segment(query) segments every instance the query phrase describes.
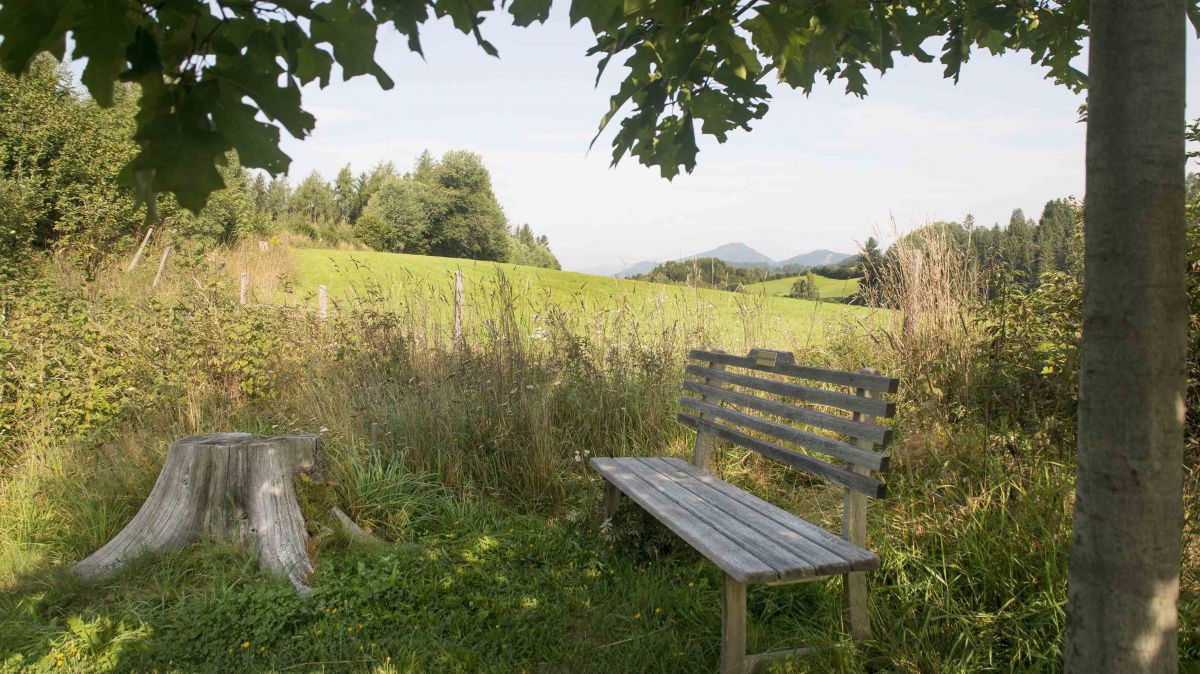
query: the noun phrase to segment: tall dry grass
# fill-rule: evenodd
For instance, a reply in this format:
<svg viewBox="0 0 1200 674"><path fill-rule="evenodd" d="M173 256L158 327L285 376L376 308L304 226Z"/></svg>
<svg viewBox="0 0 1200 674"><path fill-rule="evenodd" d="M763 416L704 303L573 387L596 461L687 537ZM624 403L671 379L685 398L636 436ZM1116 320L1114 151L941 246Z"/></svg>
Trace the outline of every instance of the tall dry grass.
<svg viewBox="0 0 1200 674"><path fill-rule="evenodd" d="M328 320L319 320L310 297L268 302L296 273L286 248L263 257L253 244L194 266L178 265L158 289L148 290L153 264L129 276L118 270L86 287L66 273L52 272L43 288L10 304L3 328L17 356L3 391L30 403L0 447L7 462L0 482L0 585L27 571L79 559L121 528L148 493L167 443L185 435L222 429L258 432L317 431L326 436L337 499L357 520L388 539L419 537L446 503L486 502L507 512L538 513L538 525L520 551L522 569L551 569L536 583L557 586L564 581L561 548L601 550L608 541L583 525L552 545L539 538L546 523L574 511L599 515L599 489L585 467L590 454L685 453L690 436L673 421L683 363L689 347L721 347L698 290L683 319L669 295L646 307L615 299L604 306L564 307L497 277L471 301L463 347L453 347L441 287L413 278L397 311L394 286L370 282L332 303ZM835 643L814 659L813 671L1055 671L1059 657L1069 523L1070 467L1034 453L988 451L990 431L964 409L979 382L979 329L972 312L979 270L936 230L929 238L904 240L896 248L905 264L886 270L879 310L869 319L805 332L777 324L746 296L733 331L743 343L787 343L806 362L852 370L869 364L900 377L903 383L889 499L872 507L871 540L885 564L872 580L878 643L856 650L837 645L837 591L789 594L765 588L752 605L758 616L790 622L788 635ZM841 494L748 453L723 451L717 466L732 481L835 529ZM660 589L691 583L695 565L686 556L655 565L625 564L621 549L599 584L623 596L636 580ZM471 597L443 587L436 596L440 619L457 629L474 610ZM187 624L187 601L161 601L133 589L135 608ZM665 591L643 606L620 604L623 613L689 605ZM248 307L236 306L236 278L248 270L255 285ZM397 583L386 579L369 601L392 611ZM580 618L582 631L610 610L599 593ZM665 633L680 650L703 630L683 625ZM53 400L31 394L47 382L68 396ZM530 662L555 662L553 653L534 652ZM62 634L51 616L37 628ZM270 615L269 604L250 603L248 609ZM85 426L87 402L100 417ZM500 536L490 521L476 529ZM364 598L376 589L349 586ZM439 520L447 534L460 522ZM605 654L650 640L605 648Z"/></svg>

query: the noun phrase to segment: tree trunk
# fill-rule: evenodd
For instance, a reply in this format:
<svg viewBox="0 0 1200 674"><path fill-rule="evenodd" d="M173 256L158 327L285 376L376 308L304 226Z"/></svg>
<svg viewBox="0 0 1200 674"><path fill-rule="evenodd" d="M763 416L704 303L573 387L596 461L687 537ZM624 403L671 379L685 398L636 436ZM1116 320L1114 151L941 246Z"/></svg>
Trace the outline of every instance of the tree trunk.
<svg viewBox="0 0 1200 674"><path fill-rule="evenodd" d="M224 433L187 438L170 445L164 466L147 500L131 522L102 548L75 565L74 572L88 579L104 578L144 553L179 549L203 534L256 551L261 566L287 577L300 592L307 591L306 581L313 569L308 557L305 521L297 499L295 482L299 474L311 471L323 459L319 435L301 435L264 437L242 433Z"/></svg>
<svg viewBox="0 0 1200 674"><path fill-rule="evenodd" d="M1095 0L1091 3L1086 177L1083 353L1079 405L1078 468L1071 549L1064 661L1066 672L1095 673L1175 672L1177 668L1177 606L1182 525L1182 467L1187 315L1185 276L1184 162L1185 13L1183 0Z"/></svg>

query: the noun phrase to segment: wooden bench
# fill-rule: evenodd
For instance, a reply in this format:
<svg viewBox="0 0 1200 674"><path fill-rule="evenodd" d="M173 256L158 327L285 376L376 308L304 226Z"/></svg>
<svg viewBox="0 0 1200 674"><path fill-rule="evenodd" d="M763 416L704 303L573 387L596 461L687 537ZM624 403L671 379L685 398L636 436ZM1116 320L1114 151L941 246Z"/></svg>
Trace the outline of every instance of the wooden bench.
<svg viewBox="0 0 1200 674"><path fill-rule="evenodd" d="M798 365L791 353L756 349L743 357L716 351L691 351L688 357L704 365L687 365L683 390L694 397L682 397L678 421L696 431L693 464L677 458L594 457L589 464L606 479L605 503L608 516L613 517L621 494L625 494L724 571L721 672L749 672L768 661L807 652L805 648L746 656L746 588L749 583L776 584L802 582L842 576L849 624L855 639L870 639L865 572L879 568L880 559L866 548L866 508L868 498L883 498L886 486L873 474L887 472L889 455L874 450L890 442L891 430L874 423L876 417L893 417L895 405L876 396L897 391L898 380L868 370L845 372ZM841 538L732 485L706 472L716 439L728 441L846 488ZM840 387L844 390L802 385L796 379ZM774 374L768 379L747 372Z"/></svg>

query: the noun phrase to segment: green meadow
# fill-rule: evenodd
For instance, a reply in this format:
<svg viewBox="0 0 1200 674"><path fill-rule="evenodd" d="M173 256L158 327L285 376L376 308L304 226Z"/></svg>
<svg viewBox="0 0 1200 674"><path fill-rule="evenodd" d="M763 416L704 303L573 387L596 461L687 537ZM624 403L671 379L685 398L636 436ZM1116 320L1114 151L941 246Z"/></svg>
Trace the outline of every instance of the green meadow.
<svg viewBox="0 0 1200 674"><path fill-rule="evenodd" d="M454 272L461 271L464 283L464 319L467 329L485 327L499 307L514 314L527 332L537 332L552 313L568 313L582 328L614 320L634 321L645 331L679 330L704 333L715 342L733 346L752 341L753 345L784 348L816 345L828 329L877 321L889 312L861 307L800 300L756 292L733 293L621 279L503 263L439 257L337 249L297 248L292 251L294 286L274 291L275 302L314 304L318 286L325 284L332 307L373 305L425 322L448 325L453 312ZM821 288L844 289L853 283L824 279Z"/></svg>
<svg viewBox="0 0 1200 674"><path fill-rule="evenodd" d="M821 299L826 300L840 300L854 293L858 290L860 279L836 279L814 274L816 289ZM753 292L762 293L770 297L787 298L795 282L804 276L795 276L751 284L745 286L746 292Z"/></svg>

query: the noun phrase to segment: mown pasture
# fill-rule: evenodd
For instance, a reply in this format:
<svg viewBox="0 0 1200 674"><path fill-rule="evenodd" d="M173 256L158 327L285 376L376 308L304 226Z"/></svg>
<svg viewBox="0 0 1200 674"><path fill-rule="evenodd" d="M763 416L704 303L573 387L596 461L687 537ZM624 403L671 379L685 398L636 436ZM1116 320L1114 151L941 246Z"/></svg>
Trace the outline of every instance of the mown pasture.
<svg viewBox="0 0 1200 674"><path fill-rule="evenodd" d="M844 279L836 279L814 274L815 286L820 299L839 301L857 292L861 278ZM772 297L787 298L795 282L805 276L795 276L756 283L745 286L745 292L760 292Z"/></svg>

